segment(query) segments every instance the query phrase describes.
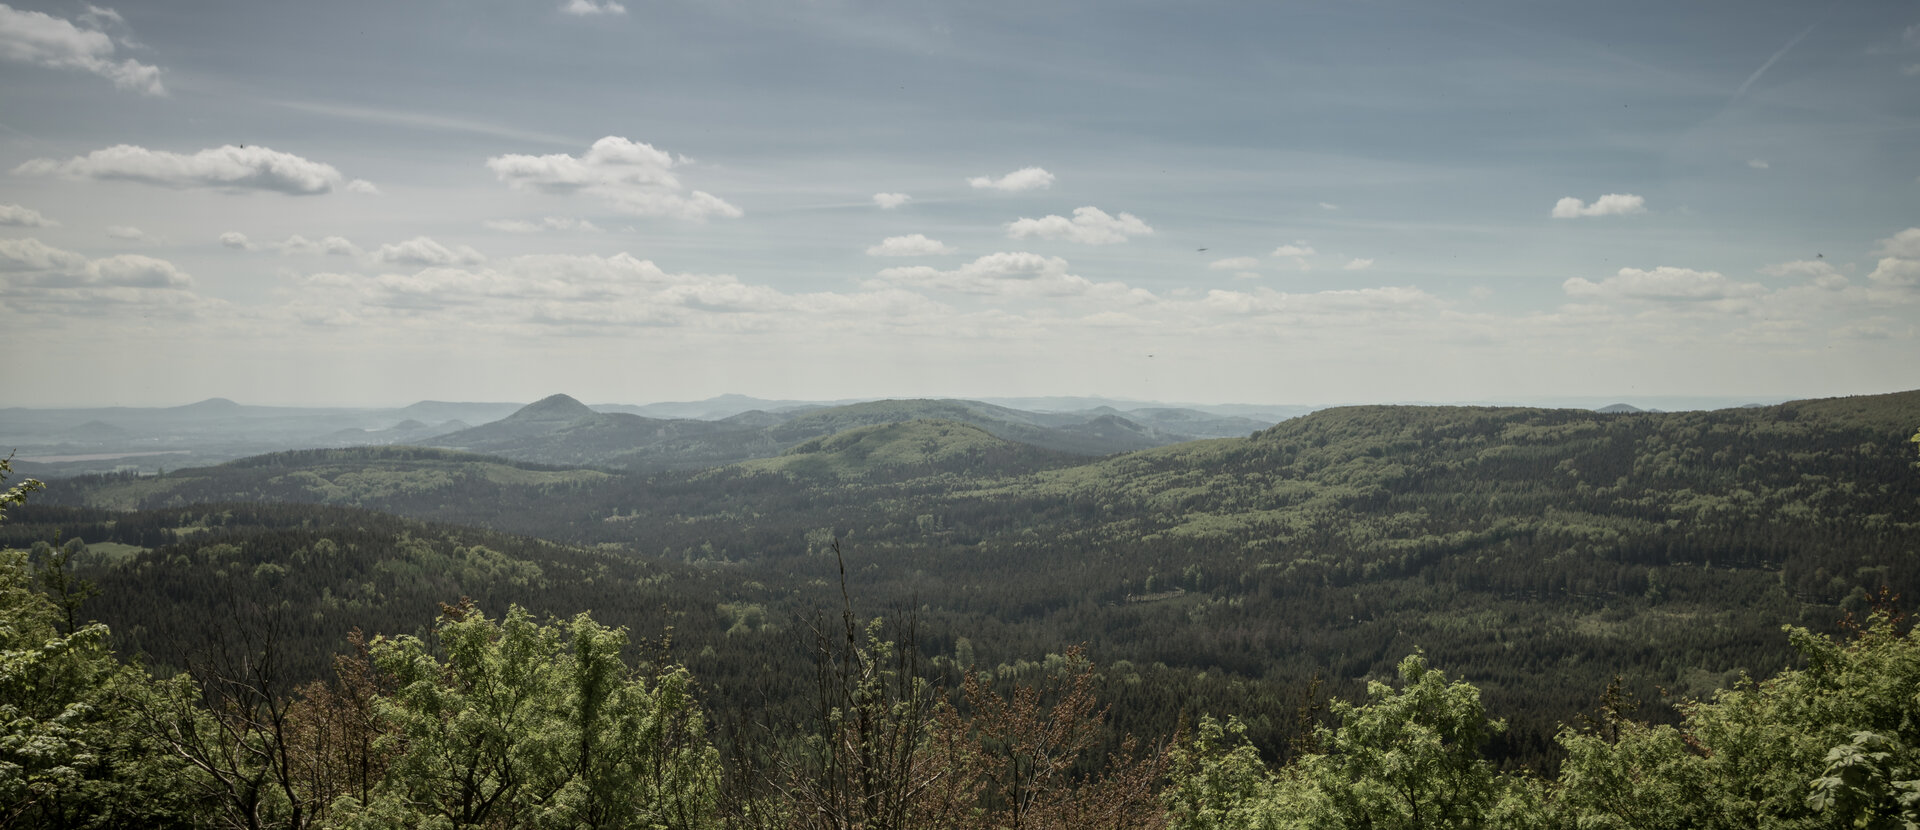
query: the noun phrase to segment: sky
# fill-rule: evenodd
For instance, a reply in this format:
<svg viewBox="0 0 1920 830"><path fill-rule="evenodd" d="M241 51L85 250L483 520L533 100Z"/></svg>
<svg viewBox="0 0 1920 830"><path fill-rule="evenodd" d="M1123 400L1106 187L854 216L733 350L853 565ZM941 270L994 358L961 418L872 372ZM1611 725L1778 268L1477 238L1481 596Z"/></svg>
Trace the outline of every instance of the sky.
<svg viewBox="0 0 1920 830"><path fill-rule="evenodd" d="M782 0L345 0L338 2L22 2L0 6L0 325L8 334L0 406L177 405L217 395L256 405L397 405L423 399L525 401L561 391L590 402L646 403L736 393L772 398L1095 395L1145 400L1293 404L1699 395L1780 399L1920 389L1920 7L1907 2L977 2Z"/></svg>

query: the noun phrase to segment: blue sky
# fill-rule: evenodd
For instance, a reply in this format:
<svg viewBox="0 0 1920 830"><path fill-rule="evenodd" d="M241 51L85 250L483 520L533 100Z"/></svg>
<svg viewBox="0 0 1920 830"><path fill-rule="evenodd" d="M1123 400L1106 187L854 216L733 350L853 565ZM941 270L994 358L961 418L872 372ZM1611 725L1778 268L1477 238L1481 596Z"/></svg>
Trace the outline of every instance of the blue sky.
<svg viewBox="0 0 1920 830"><path fill-rule="evenodd" d="M12 404L172 404L218 395L253 403L387 404L423 399L528 400L553 392L633 404L736 392L771 397L1094 395L1207 402L1311 403L1707 395L1772 399L1920 388L1920 11L1908 3L873 3L396 0L302 4L171 1L133 4L27 3L0 6L0 323L16 336L4 396Z"/></svg>

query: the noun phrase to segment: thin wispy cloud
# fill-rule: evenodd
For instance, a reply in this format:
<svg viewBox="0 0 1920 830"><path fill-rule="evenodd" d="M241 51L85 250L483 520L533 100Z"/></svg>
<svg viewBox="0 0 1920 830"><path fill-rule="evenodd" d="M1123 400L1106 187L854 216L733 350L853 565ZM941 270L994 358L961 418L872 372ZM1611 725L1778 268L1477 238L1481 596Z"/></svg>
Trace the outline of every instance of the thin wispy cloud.
<svg viewBox="0 0 1920 830"><path fill-rule="evenodd" d="M1817 21L1792 38L1782 47L1774 53L1751 74L1744 81L1735 91L1729 99L1729 103L1736 102L1741 99L1752 86L1777 62L1787 54L1819 26Z"/></svg>
<svg viewBox="0 0 1920 830"><path fill-rule="evenodd" d="M391 125L440 132L449 132L496 137L519 141L569 147L577 146L582 139L487 122L415 110L397 110L329 103L268 98L263 103L303 112L366 123Z"/></svg>
<svg viewBox="0 0 1920 830"><path fill-rule="evenodd" d="M232 192L260 190L303 196L326 194L338 190L367 193L378 192L369 181L347 179L331 165L265 147L228 145L187 154L153 150L125 143L62 161L42 158L26 162L13 169L15 175L132 182L179 189L200 188Z"/></svg>

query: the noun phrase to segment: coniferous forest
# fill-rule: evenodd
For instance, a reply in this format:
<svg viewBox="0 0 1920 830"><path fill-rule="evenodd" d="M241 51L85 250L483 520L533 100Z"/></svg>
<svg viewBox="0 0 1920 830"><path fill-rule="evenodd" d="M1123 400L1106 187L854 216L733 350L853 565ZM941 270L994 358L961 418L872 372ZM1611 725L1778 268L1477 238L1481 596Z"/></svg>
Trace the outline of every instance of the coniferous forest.
<svg viewBox="0 0 1920 830"><path fill-rule="evenodd" d="M9 483L0 549L0 827L1470 828L1920 827L1920 645L1906 616L1920 592L1920 469L1915 469L1920 392L1700 412L1626 413L1483 407L1351 407L1320 411L1252 434L1093 457L1022 443L960 420L869 422L727 466L665 470L554 463L554 437L533 457L399 446L281 452L204 468Z"/></svg>

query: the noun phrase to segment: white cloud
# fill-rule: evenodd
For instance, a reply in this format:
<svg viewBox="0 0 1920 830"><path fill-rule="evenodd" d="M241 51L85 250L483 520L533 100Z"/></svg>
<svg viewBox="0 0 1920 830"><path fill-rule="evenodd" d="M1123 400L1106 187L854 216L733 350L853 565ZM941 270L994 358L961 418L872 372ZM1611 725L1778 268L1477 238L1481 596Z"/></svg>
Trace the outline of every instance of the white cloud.
<svg viewBox="0 0 1920 830"><path fill-rule="evenodd" d="M1910 323L1905 323L1888 316L1875 316L1838 326L1831 331L1830 335L1837 339L1853 339L1878 340L1914 337L1915 327Z"/></svg>
<svg viewBox="0 0 1920 830"><path fill-rule="evenodd" d="M1920 285L1920 260L1891 257L1880 259L1875 270L1869 274L1868 279L1874 285L1891 288L1908 288Z"/></svg>
<svg viewBox="0 0 1920 830"><path fill-rule="evenodd" d="M1374 266L1375 260L1370 258L1356 258L1350 260L1342 266L1343 270L1354 271L1366 270Z"/></svg>
<svg viewBox="0 0 1920 830"><path fill-rule="evenodd" d="M622 15L627 13L626 7L621 3L610 0L569 0L561 9L564 13L577 16Z"/></svg>
<svg viewBox="0 0 1920 830"><path fill-rule="evenodd" d="M1319 202L1318 206L1324 210L1335 211L1340 210L1340 206L1332 203L1324 202Z"/></svg>
<svg viewBox="0 0 1920 830"><path fill-rule="evenodd" d="M954 254L956 249L937 240L930 239L922 234L917 233L904 236L888 237L878 244L865 249L868 256L916 256Z"/></svg>
<svg viewBox="0 0 1920 830"><path fill-rule="evenodd" d="M1763 275L1803 279L1822 289L1836 290L1846 287L1851 281L1825 260L1797 260L1766 266L1759 270Z"/></svg>
<svg viewBox="0 0 1920 830"><path fill-rule="evenodd" d="M574 232L599 233L603 230L587 220L569 217L548 216L537 222L524 220L490 220L484 223L485 227L497 231L509 233L528 234L547 232Z"/></svg>
<svg viewBox="0 0 1920 830"><path fill-rule="evenodd" d="M884 192L873 194L872 199L875 204L881 208L889 210L898 208L908 203L912 198L909 194L899 193Z"/></svg>
<svg viewBox="0 0 1920 830"><path fill-rule="evenodd" d="M381 325L455 325L466 331L479 328L526 333L557 328L580 333L630 334L636 326L693 326L728 331L859 326L884 328L924 326L945 309L920 295L890 288L853 294L830 293L790 294L769 286L746 284L731 276L667 272L652 262L623 253L613 256L542 255L515 257L482 268L428 267L412 273L371 276L347 273L312 274L298 281L299 296L284 310L293 319L310 324L335 326L374 321Z"/></svg>
<svg viewBox="0 0 1920 830"><path fill-rule="evenodd" d="M686 161L647 144L609 135L597 141L580 157L563 154L537 156L508 154L487 159L486 166L512 188L564 195L578 193L601 199L616 209L633 215L703 220L712 216L735 218L744 214L739 208L702 190L687 192L672 170Z"/></svg>
<svg viewBox="0 0 1920 830"><path fill-rule="evenodd" d="M104 231L107 236L116 240L143 242L150 242L155 241L142 230L136 227L115 225L106 227Z"/></svg>
<svg viewBox="0 0 1920 830"><path fill-rule="evenodd" d="M428 237L420 236L403 242L382 245L372 254L375 260L384 263L426 266L472 265L484 262L486 258L472 247L462 246L451 249Z"/></svg>
<svg viewBox="0 0 1920 830"><path fill-rule="evenodd" d="M1260 260L1254 257L1235 257L1216 260L1208 265L1208 269L1217 270L1249 271L1260 267Z"/></svg>
<svg viewBox="0 0 1920 830"><path fill-rule="evenodd" d="M52 68L81 70L111 80L117 87L162 97L166 92L157 67L132 60L114 60L116 46L112 38L104 32L79 27L68 21L39 12L18 10L0 3L0 59ZM89 6L90 14L82 17L96 24L105 19L123 23L117 13Z"/></svg>
<svg viewBox="0 0 1920 830"><path fill-rule="evenodd" d="M0 239L0 272L23 272L44 271L64 273L77 273L86 267L88 259L79 254L51 247L33 238L18 239Z"/></svg>
<svg viewBox="0 0 1920 830"><path fill-rule="evenodd" d="M287 254L311 255L323 253L324 249L320 243L298 234L290 236L277 246L282 253Z"/></svg>
<svg viewBox="0 0 1920 830"><path fill-rule="evenodd" d="M1013 239L1036 238L1070 241L1083 244L1099 245L1125 242L1132 236L1153 234L1153 229L1134 215L1122 212L1116 218L1093 206L1075 208L1072 220L1058 215L1049 215L1038 219L1022 218L1007 225L1007 235Z"/></svg>
<svg viewBox="0 0 1920 830"><path fill-rule="evenodd" d="M1770 165L1768 161L1758 158L1753 158L1746 162L1747 166L1754 169L1769 169Z"/></svg>
<svg viewBox="0 0 1920 830"><path fill-rule="evenodd" d="M381 191L373 183L363 179L355 179L347 183L344 188L348 192L369 195L380 195Z"/></svg>
<svg viewBox="0 0 1920 830"><path fill-rule="evenodd" d="M13 172L17 175L58 175L74 179L119 180L176 188L207 188L225 191L265 190L294 195L326 194L337 188L357 189L356 182L348 182L335 167L264 147L227 145L187 155L122 144L60 162L49 159L35 159L17 166Z"/></svg>
<svg viewBox="0 0 1920 830"><path fill-rule="evenodd" d="M1194 305L1203 312L1230 317L1253 318L1285 327L1369 329L1431 313L1441 307L1437 298L1415 287L1386 286L1372 288L1331 290L1296 294L1261 288L1249 291L1211 290Z"/></svg>
<svg viewBox="0 0 1920 830"><path fill-rule="evenodd" d="M1604 194L1589 205L1574 197L1564 197L1557 202L1550 215L1554 218L1574 218L1633 214L1645 212L1645 201L1643 197L1631 194Z"/></svg>
<svg viewBox="0 0 1920 830"><path fill-rule="evenodd" d="M1893 236L1879 241L1879 247L1876 251L1879 255L1913 259L1920 259L1920 228L1909 228L1899 232Z"/></svg>
<svg viewBox="0 0 1920 830"><path fill-rule="evenodd" d="M235 231L228 231L220 235L219 242L226 247L238 250L252 250L252 244L245 234Z"/></svg>
<svg viewBox="0 0 1920 830"><path fill-rule="evenodd" d="M1596 283L1582 278L1570 278L1563 283L1564 292L1575 297L1601 299L1628 299L1648 301L1689 302L1724 300L1756 296L1767 292L1763 286L1752 283L1737 283L1716 272L1661 266L1651 270L1621 268L1616 275Z"/></svg>
<svg viewBox="0 0 1920 830"><path fill-rule="evenodd" d="M120 255L92 261L88 270L89 282L100 285L164 289L192 287L192 278L167 261L140 255Z"/></svg>
<svg viewBox="0 0 1920 830"><path fill-rule="evenodd" d="M25 227L57 227L59 223L49 219L37 211L14 204L0 204L0 226Z"/></svg>
<svg viewBox="0 0 1920 830"><path fill-rule="evenodd" d="M140 255L121 255L91 260L83 255L50 247L33 239L0 240L0 306L16 311L94 316L104 306L138 306L144 314L160 311L188 312L210 304L191 293L192 278L168 261Z"/></svg>
<svg viewBox="0 0 1920 830"><path fill-rule="evenodd" d="M993 297L1086 297L1124 303L1152 302L1155 298L1151 293L1116 282L1097 283L1068 272L1069 264L1065 259L1024 252L1001 252L983 256L952 270L943 271L929 266L911 266L883 269L877 276L882 283L893 283Z"/></svg>
<svg viewBox="0 0 1920 830"><path fill-rule="evenodd" d="M1314 255L1315 251L1311 246L1303 241L1297 240L1293 243L1279 246L1272 252L1272 256L1297 258Z"/></svg>
<svg viewBox="0 0 1920 830"><path fill-rule="evenodd" d="M997 179L985 176L973 177L968 180L969 185L976 189L991 189L1009 192L1014 192L1050 188L1055 179L1054 175L1042 168L1036 166L1024 168L1011 172Z"/></svg>

